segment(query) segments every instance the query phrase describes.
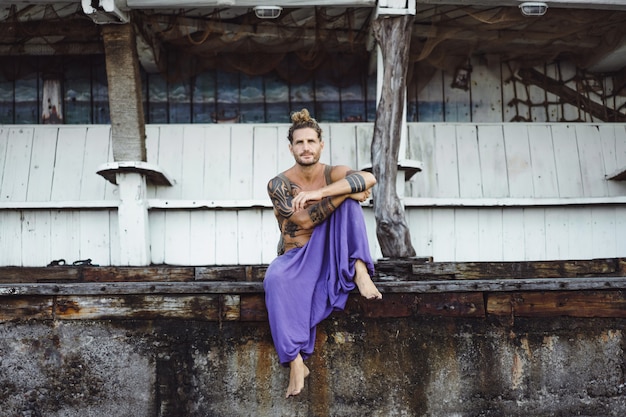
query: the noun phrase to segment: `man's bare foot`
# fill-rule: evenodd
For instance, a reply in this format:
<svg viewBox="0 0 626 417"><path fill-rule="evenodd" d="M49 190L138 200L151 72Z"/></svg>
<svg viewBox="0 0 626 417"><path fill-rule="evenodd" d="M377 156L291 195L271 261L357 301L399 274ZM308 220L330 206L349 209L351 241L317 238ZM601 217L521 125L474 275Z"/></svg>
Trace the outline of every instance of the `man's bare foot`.
<svg viewBox="0 0 626 417"><path fill-rule="evenodd" d="M310 372L308 368L304 363L302 358L299 353L298 355L290 364L290 379L286 394L286 398L299 395L304 387L304 382L305 378L309 376Z"/></svg>
<svg viewBox="0 0 626 417"><path fill-rule="evenodd" d="M355 274L354 281L358 288L361 295L369 300L382 299L382 295L377 288L373 282L370 276L365 263L361 260L357 259L355 263Z"/></svg>

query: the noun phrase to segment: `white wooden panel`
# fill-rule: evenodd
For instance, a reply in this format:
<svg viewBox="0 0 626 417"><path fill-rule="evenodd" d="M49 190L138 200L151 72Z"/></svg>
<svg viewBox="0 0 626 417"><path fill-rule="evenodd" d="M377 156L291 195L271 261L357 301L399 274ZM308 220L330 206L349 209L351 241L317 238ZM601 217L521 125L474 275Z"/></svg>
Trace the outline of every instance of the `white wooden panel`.
<svg viewBox="0 0 626 417"><path fill-rule="evenodd" d="M529 96L530 102L534 104L530 109L531 121L535 123L548 121L547 116L546 108L544 104L546 100L546 92L543 88L531 84L527 86L528 96ZM542 73L544 72L544 68L537 68L538 71Z"/></svg>
<svg viewBox="0 0 626 417"><path fill-rule="evenodd" d="M50 226L51 243L50 250L51 260L65 259L68 264L80 259L80 229L79 212L75 211L65 211L54 211L51 213Z"/></svg>
<svg viewBox="0 0 626 417"><path fill-rule="evenodd" d="M503 115L502 122L507 122L518 121L516 120L518 110L522 112L521 116L528 118L528 107L515 101L518 98L524 99L518 95L521 94L525 94L520 87L521 85L516 79L508 63L501 63L502 79L504 82L502 83ZM519 89L521 93L517 93Z"/></svg>
<svg viewBox="0 0 626 417"><path fill-rule="evenodd" d="M554 151L549 125L534 125L530 124L528 127L528 137L531 157L533 178L534 197L538 198L558 196L555 161L554 160Z"/></svg>
<svg viewBox="0 0 626 417"><path fill-rule="evenodd" d="M149 213L149 220L150 236L151 246L150 244L151 252L152 264L160 265L165 263L165 211L161 210L151 210Z"/></svg>
<svg viewBox="0 0 626 417"><path fill-rule="evenodd" d="M356 163L355 168L361 170L364 166L371 165L372 161L371 156L371 145L373 137L373 124L362 124L358 123L356 127Z"/></svg>
<svg viewBox="0 0 626 417"><path fill-rule="evenodd" d="M507 171L509 187L509 197L533 197L533 180L530 155L530 150L528 140L527 124L505 124L503 127L505 146Z"/></svg>
<svg viewBox="0 0 626 417"><path fill-rule="evenodd" d="M353 169L358 169L356 158L357 151L356 144L356 128L351 124L333 124L331 127L331 134L332 140L326 143L324 151L330 153L330 160L332 165L345 165L349 166Z"/></svg>
<svg viewBox="0 0 626 417"><path fill-rule="evenodd" d="M562 61L559 65L559 80L567 81L565 85L574 91L578 91L577 80L577 67L572 63ZM579 121L583 120L584 112L579 111L578 107L565 103L562 106L562 113L557 121Z"/></svg>
<svg viewBox="0 0 626 417"><path fill-rule="evenodd" d="M115 197L111 191L117 188L101 176L96 173L98 167L102 164L110 161L109 156L112 152L111 145L110 126L92 126L88 127L86 134L85 154L83 164L83 177L81 182L80 197L81 200L92 200L105 199Z"/></svg>
<svg viewBox="0 0 626 417"><path fill-rule="evenodd" d="M525 259L524 218L524 209L520 208L508 208L503 211L502 220L503 261L509 261L521 260Z"/></svg>
<svg viewBox="0 0 626 417"><path fill-rule="evenodd" d="M579 197L583 195L582 178L581 179L580 165L575 162L579 160L577 141L576 143L576 134L574 126L565 124L556 124L551 127L558 186L558 196L564 198Z"/></svg>
<svg viewBox="0 0 626 417"><path fill-rule="evenodd" d="M252 198L253 176L253 133L252 126L244 124L236 125L232 125L231 138L231 148L230 193L229 198L240 199L248 199ZM228 182L228 177L223 179Z"/></svg>
<svg viewBox="0 0 626 417"><path fill-rule="evenodd" d="M93 264L104 265L109 264L110 260L110 237L109 212L107 211L79 211L80 229L80 256L81 260L92 259Z"/></svg>
<svg viewBox="0 0 626 417"><path fill-rule="evenodd" d="M482 187L482 197L507 197L509 192L507 172L504 139L502 125L482 125L478 126L477 130L479 145L480 170Z"/></svg>
<svg viewBox="0 0 626 417"><path fill-rule="evenodd" d="M237 211L224 210L224 211L216 211L216 263L222 265L237 264L238 260L238 215Z"/></svg>
<svg viewBox="0 0 626 417"><path fill-rule="evenodd" d="M585 124L575 125L580 158L580 165L583 184L584 195L592 197L600 197L608 195L608 186L605 178L604 165L602 154L602 150L598 127L593 125Z"/></svg>
<svg viewBox="0 0 626 417"><path fill-rule="evenodd" d="M3 181L5 163L7 154L8 140L9 132L9 128L0 125L0 199L2 199L2 193L1 193Z"/></svg>
<svg viewBox="0 0 626 417"><path fill-rule="evenodd" d="M524 248L525 256L524 260L545 260L546 252L545 212L545 209L541 208L525 208L523 217L524 221Z"/></svg>
<svg viewBox="0 0 626 417"><path fill-rule="evenodd" d="M546 256L544 257L549 260L569 259L569 245L570 237L569 232L570 230L568 208L551 207L545 209Z"/></svg>
<svg viewBox="0 0 626 417"><path fill-rule="evenodd" d="M217 199L230 198L230 180L231 144L231 132L230 125L217 125L211 127L211 131L207 138L204 157L206 166L205 173L203 197Z"/></svg>
<svg viewBox="0 0 626 417"><path fill-rule="evenodd" d="M503 237L502 226L503 218L502 209L498 208L491 209L489 208L478 209L478 254L475 260L480 261L503 261Z"/></svg>
<svg viewBox="0 0 626 417"><path fill-rule="evenodd" d="M27 201L49 201L50 199L54 169L55 157L57 150L57 140L58 128L38 128L34 130L28 182Z"/></svg>
<svg viewBox="0 0 626 417"><path fill-rule="evenodd" d="M502 99L501 82L500 59L494 59L483 62L474 63L471 76L472 90L472 122L501 122L503 117L502 110Z"/></svg>
<svg viewBox="0 0 626 417"><path fill-rule="evenodd" d="M262 214L261 226L262 234L260 242L262 247L262 256L261 263L269 264L277 255L277 248L280 237L280 233L276 219L271 209L265 209Z"/></svg>
<svg viewBox="0 0 626 417"><path fill-rule="evenodd" d="M51 201L70 200L80 200L81 183L83 175L83 164L85 153L86 127L72 127L59 129L57 144L57 148L51 194Z"/></svg>
<svg viewBox="0 0 626 417"><path fill-rule="evenodd" d="M51 262L51 249L50 224L51 212L43 210L37 210L35 211L26 211L22 212L23 218L22 226L21 265L34 267L45 266Z"/></svg>
<svg viewBox="0 0 626 417"><path fill-rule="evenodd" d="M0 186L0 201L25 201L27 194L27 183L30 166L30 162L32 151L32 142L34 130L31 128L11 128L8 133L5 162L4 163L4 172Z"/></svg>
<svg viewBox="0 0 626 417"><path fill-rule="evenodd" d="M593 242L592 209L589 207L581 207L574 210L568 210L569 226L569 234L570 238L569 243L569 255L570 259L588 259L593 250Z"/></svg>
<svg viewBox="0 0 626 417"><path fill-rule="evenodd" d="M618 165L618 154L617 156L618 142L622 141L626 144L626 137L625 130L623 125L606 124L604 125L599 125L599 132L604 165L604 171L605 175L610 175L622 167L626 167L626 162L622 165ZM626 184L622 181L607 181L607 184L609 196L626 195Z"/></svg>
<svg viewBox="0 0 626 417"><path fill-rule="evenodd" d="M369 247L370 245L370 252L374 260L382 258L383 256L381 248L377 238L375 215L373 208L365 207L363 212L366 225Z"/></svg>
<svg viewBox="0 0 626 417"><path fill-rule="evenodd" d="M455 237L452 242L455 246L455 260L460 261L479 260L479 232L478 209L472 208L465 209L461 208L455 210L455 217L454 221L455 229Z"/></svg>
<svg viewBox="0 0 626 417"><path fill-rule="evenodd" d="M437 188L437 173L435 157L435 151L436 147L435 138L435 126L431 124L410 124L408 127L408 153L407 158L417 160L422 162L422 171L414 175L409 184L409 189L406 193L407 196L418 197L431 197L435 195Z"/></svg>
<svg viewBox="0 0 626 417"><path fill-rule="evenodd" d="M190 261L192 265L210 265L216 263L215 254L215 248L219 238L215 233L215 211L200 210L190 212Z"/></svg>
<svg viewBox="0 0 626 417"><path fill-rule="evenodd" d="M159 167L158 159L160 142L160 131L159 126L155 125L146 125L146 152L147 162L151 163ZM147 194L147 198L156 198L156 193L157 187L152 185L148 185Z"/></svg>
<svg viewBox="0 0 626 417"><path fill-rule="evenodd" d="M190 229L190 213L187 211L177 211L166 211L165 220L165 240L164 251L165 249L164 260L165 264L172 265L190 265L190 246L191 242Z"/></svg>
<svg viewBox="0 0 626 417"><path fill-rule="evenodd" d="M611 258L617 256L616 244L617 242L617 233L625 234L626 230L617 231L615 221L615 207L606 206L608 207L593 207L591 212L592 216L592 226L593 230L592 239L592 251L590 255L593 258Z"/></svg>
<svg viewBox="0 0 626 417"><path fill-rule="evenodd" d="M616 242L616 256L621 257L626 257L626 233L623 232L626 230L626 206L616 206L615 220Z"/></svg>
<svg viewBox="0 0 626 417"><path fill-rule="evenodd" d="M459 196L464 198L471 197L483 197L480 160L478 145L477 131L475 125L459 125L456 130L457 136L458 172L459 184Z"/></svg>
<svg viewBox="0 0 626 417"><path fill-rule="evenodd" d="M237 221L238 247L238 264L261 264L263 257L263 248L261 244L263 235L262 224L262 215L263 209L251 209L247 210L242 210L238 211Z"/></svg>
<svg viewBox="0 0 626 417"><path fill-rule="evenodd" d="M186 125L183 129L182 165L180 186L182 198L191 199L204 198L201 194L204 187L204 182L205 178L204 171L205 167L203 155L204 155L206 140L205 135L207 128L199 125Z"/></svg>
<svg viewBox="0 0 626 417"><path fill-rule="evenodd" d="M459 197L459 189L458 166L456 142L456 130L454 125L439 124L441 125L435 125L435 137L436 141L435 156L435 168L437 180L436 197Z"/></svg>
<svg viewBox="0 0 626 417"><path fill-rule="evenodd" d="M159 129L159 137L158 158L157 165L168 173L174 182L173 186L160 186L156 187L156 198L166 198L177 199L182 198L183 168L183 149L184 125L162 125Z"/></svg>
<svg viewBox="0 0 626 417"><path fill-rule="evenodd" d="M110 252L110 262L108 265L121 265L121 249L119 235L119 227L117 211L112 209L109 213L109 230ZM102 262L101 266L107 266L107 264L103 263Z"/></svg>
<svg viewBox="0 0 626 417"><path fill-rule="evenodd" d="M557 122L561 120L561 116L562 114L561 109L561 105L557 104L560 102L560 98L556 95L552 93L546 92L547 106L547 120L551 122ZM551 63L546 66L545 72L548 77L556 80L560 80L559 67L559 63Z"/></svg>
<svg viewBox="0 0 626 417"><path fill-rule="evenodd" d="M289 125L278 125L278 168L277 173L282 172L293 166L294 162L294 158L289 149L289 140L287 139L288 135Z"/></svg>
<svg viewBox="0 0 626 417"><path fill-rule="evenodd" d="M451 87L453 81L454 75L446 71L443 74L443 86L445 103L444 106L444 120L447 122L471 122L471 108L470 91Z"/></svg>
<svg viewBox="0 0 626 417"><path fill-rule="evenodd" d="M325 147L320 158L320 162L331 165L331 159L330 144L333 140L332 132L330 126L330 124L326 123L319 123L322 130L322 138L325 143Z"/></svg>
<svg viewBox="0 0 626 417"><path fill-rule="evenodd" d="M411 235L411 240L417 257L428 257L432 256L433 250L433 241L434 237L433 222L433 209L425 208L412 208L406 210L406 216Z"/></svg>
<svg viewBox="0 0 626 417"><path fill-rule="evenodd" d="M452 261L456 259L455 252L455 213L454 209L439 209L433 211L432 220L433 218L433 250L432 255L435 262L439 262Z"/></svg>
<svg viewBox="0 0 626 417"><path fill-rule="evenodd" d="M284 140L280 141L278 137L278 129L274 126L269 127L257 126L254 130L253 152L252 199L269 199L267 191L267 187L269 180L278 174L278 149L279 145L284 146Z"/></svg>
<svg viewBox="0 0 626 417"><path fill-rule="evenodd" d="M22 266L22 225L21 218L22 212L18 211L12 211L0 210L0 225L1 229L0 238L0 257L2 266Z"/></svg>

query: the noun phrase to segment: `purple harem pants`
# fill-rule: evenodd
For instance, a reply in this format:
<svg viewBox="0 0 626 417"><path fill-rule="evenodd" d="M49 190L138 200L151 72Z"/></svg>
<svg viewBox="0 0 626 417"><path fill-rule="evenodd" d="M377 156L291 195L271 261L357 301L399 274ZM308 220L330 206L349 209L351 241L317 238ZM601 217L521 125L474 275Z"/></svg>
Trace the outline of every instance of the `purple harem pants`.
<svg viewBox="0 0 626 417"><path fill-rule="evenodd" d="M310 240L304 247L291 249L277 258L269 265L264 278L265 299L273 341L281 364L286 366L300 354L304 360L313 353L316 333L316 326L335 310L342 310L345 306L349 294L356 286L353 281L356 260L360 259L366 264L370 274L374 274L374 267L369 248L362 208L358 202L348 198L335 210L327 220L315 227Z"/></svg>

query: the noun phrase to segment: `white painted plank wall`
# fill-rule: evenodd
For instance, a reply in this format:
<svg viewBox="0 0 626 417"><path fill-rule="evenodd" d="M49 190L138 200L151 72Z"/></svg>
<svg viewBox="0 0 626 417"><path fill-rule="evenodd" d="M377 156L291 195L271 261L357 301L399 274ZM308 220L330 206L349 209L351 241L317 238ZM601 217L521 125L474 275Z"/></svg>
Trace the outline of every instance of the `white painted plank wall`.
<svg viewBox="0 0 626 417"><path fill-rule="evenodd" d="M491 260L586 259L594 257L626 256L626 209L623 202L626 195L626 181L606 181L604 175L626 165L626 126L622 124L593 124L409 123L407 157L423 161L424 169L406 185L407 219L418 256L433 256L436 261ZM268 264L275 257L278 231L266 192L268 178L294 164L286 141L288 125L153 125L147 127L147 159L164 169L176 181L172 187L148 186L151 202L150 221L152 263L182 265ZM76 260L89 258L101 265L115 264L120 259L116 212L117 188L94 173L99 164L112 160L109 126L0 126L0 203L15 203L19 207L0 209L0 265L42 266L54 259ZM373 124L324 124L325 152L322 160L326 163L349 165L358 169L369 162ZM373 210L365 208L371 250L376 258L382 256L377 242ZM46 209L46 203L75 201L76 209ZM87 202L110 202L99 209L87 209ZM228 200L225 208L193 208L201 205L216 206Z"/></svg>

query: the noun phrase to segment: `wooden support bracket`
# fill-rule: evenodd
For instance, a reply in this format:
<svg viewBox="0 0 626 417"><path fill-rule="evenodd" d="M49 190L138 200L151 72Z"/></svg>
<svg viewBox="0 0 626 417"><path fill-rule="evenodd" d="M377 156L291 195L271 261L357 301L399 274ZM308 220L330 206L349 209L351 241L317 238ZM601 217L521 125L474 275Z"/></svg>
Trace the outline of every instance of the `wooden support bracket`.
<svg viewBox="0 0 626 417"><path fill-rule="evenodd" d="M103 164L98 167L97 173L113 184L117 184L117 179L116 177L118 173L138 173L146 176L147 181L155 185L172 186L174 182L166 173L165 171L154 165L143 161L123 161L119 162L110 162Z"/></svg>

